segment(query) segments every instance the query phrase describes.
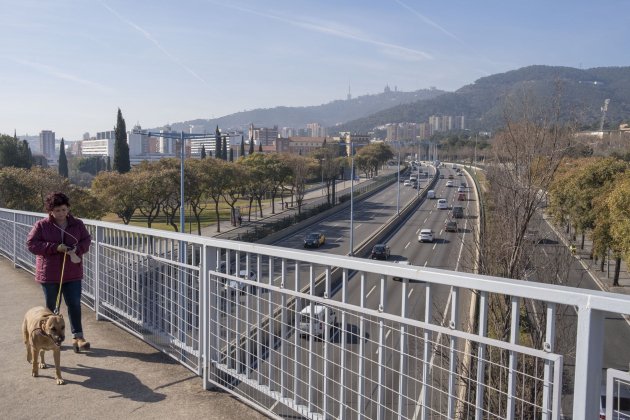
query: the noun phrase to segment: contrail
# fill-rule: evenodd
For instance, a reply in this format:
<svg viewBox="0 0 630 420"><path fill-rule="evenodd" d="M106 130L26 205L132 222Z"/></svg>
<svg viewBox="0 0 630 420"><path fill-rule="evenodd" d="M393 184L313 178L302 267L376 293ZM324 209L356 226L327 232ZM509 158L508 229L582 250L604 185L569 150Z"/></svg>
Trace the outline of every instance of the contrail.
<svg viewBox="0 0 630 420"><path fill-rule="evenodd" d="M464 42L455 35L427 17L418 12L399 0L393 0L398 4L412 13L418 17L426 23L460 43L460 44L465 45Z"/></svg>
<svg viewBox="0 0 630 420"><path fill-rule="evenodd" d="M93 87L104 92L111 92L112 89L101 84L88 80L79 77L45 64L29 61L13 57L6 57L9 59L19 64L33 68L43 73L79 84Z"/></svg>
<svg viewBox="0 0 630 420"><path fill-rule="evenodd" d="M318 32L333 36L352 40L402 52L423 60L430 60L434 58L429 54L423 51L381 41L370 38L362 34L354 33L344 29L336 28L331 25L325 25L292 18L291 19L280 16L251 9L231 4L226 4L209 1L211 3L216 4L244 12L279 21L311 31Z"/></svg>
<svg viewBox="0 0 630 420"><path fill-rule="evenodd" d="M194 77L206 85L208 85L205 79L204 79L193 70L185 65L164 48L151 34L139 26L127 19L126 19L110 7L105 3L101 2L104 8L105 8L111 13L124 23L130 26L139 32L147 39L151 42L161 51L173 62L178 65Z"/></svg>

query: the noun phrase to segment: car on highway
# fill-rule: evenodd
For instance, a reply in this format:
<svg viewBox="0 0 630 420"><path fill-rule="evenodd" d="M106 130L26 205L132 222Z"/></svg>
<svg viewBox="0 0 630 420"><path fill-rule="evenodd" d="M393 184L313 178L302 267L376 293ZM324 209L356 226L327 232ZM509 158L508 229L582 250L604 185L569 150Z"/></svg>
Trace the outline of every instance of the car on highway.
<svg viewBox="0 0 630 420"><path fill-rule="evenodd" d="M449 232L458 232L458 226L456 221L450 220L446 220L444 224L444 231Z"/></svg>
<svg viewBox="0 0 630 420"><path fill-rule="evenodd" d="M231 293L234 294L238 293L243 294L247 292L248 283L247 283L232 279L227 283L226 287L228 287ZM257 274L253 271L244 269L239 271L239 277L245 279L253 281L257 281ZM250 290L252 294L256 293L257 289L255 286L251 286Z"/></svg>
<svg viewBox="0 0 630 420"><path fill-rule="evenodd" d="M448 179L452 179L450 180L454 179L454 178L453 174L449 174Z"/></svg>
<svg viewBox="0 0 630 420"><path fill-rule="evenodd" d="M433 242L434 238L432 230L428 228L424 228L423 230L422 228L418 236L418 241L421 242Z"/></svg>
<svg viewBox="0 0 630 420"><path fill-rule="evenodd" d="M314 248L312 247L318 248L321 246L325 244L325 236L323 233L319 232L310 232L312 233L307 234L304 240L304 247L307 248Z"/></svg>
<svg viewBox="0 0 630 420"><path fill-rule="evenodd" d="M411 182L409 180L405 180L403 184L405 186L411 186Z"/></svg>
<svg viewBox="0 0 630 420"><path fill-rule="evenodd" d="M460 192L466 192L466 190L467 190L465 186L459 185L461 186L459 186L457 191Z"/></svg>
<svg viewBox="0 0 630 420"><path fill-rule="evenodd" d="M330 308L326 308L324 305L310 304L300 311L298 327L301 336L308 336L311 332L311 321L312 323L312 327L313 335L320 337L324 336L327 324L332 328L336 322L336 314L334 310ZM326 323L326 313L328 310L328 323Z"/></svg>
<svg viewBox="0 0 630 420"><path fill-rule="evenodd" d="M460 184L460 188L461 187L467 188L467 186L466 182L462 181Z"/></svg>
<svg viewBox="0 0 630 420"><path fill-rule="evenodd" d="M440 174L439 178L442 179L444 179L444 174Z"/></svg>
<svg viewBox="0 0 630 420"><path fill-rule="evenodd" d="M384 244L377 244L373 246L371 253L371 259L381 259L386 260L389 258L390 254L390 248L388 245Z"/></svg>
<svg viewBox="0 0 630 420"><path fill-rule="evenodd" d="M440 210L448 209L448 204L446 199L440 198L437 202L437 209Z"/></svg>
<svg viewBox="0 0 630 420"><path fill-rule="evenodd" d="M447 187L453 187L453 181L449 181L451 180L447 181L446 186Z"/></svg>
<svg viewBox="0 0 630 420"><path fill-rule="evenodd" d="M436 197L435 191L433 190L428 190L427 193L427 198L430 199L435 199Z"/></svg>
<svg viewBox="0 0 630 420"><path fill-rule="evenodd" d="M460 201L466 201L466 193L464 192L459 192L458 195L457 200Z"/></svg>
<svg viewBox="0 0 630 420"><path fill-rule="evenodd" d="M452 213L452 217L455 218L462 218L464 217L464 213L463 208L462 206L453 206Z"/></svg>

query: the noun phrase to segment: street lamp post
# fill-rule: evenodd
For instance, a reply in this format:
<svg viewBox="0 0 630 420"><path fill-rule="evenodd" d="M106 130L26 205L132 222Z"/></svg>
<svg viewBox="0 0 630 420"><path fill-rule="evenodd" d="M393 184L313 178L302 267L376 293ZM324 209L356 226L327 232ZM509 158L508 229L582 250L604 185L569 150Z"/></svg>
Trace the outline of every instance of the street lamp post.
<svg viewBox="0 0 630 420"><path fill-rule="evenodd" d="M398 183L397 192L397 205L396 212L397 216L399 215L400 211L399 212L400 206L400 145L401 144L397 143L398 149L398 156L397 173L398 171L397 179Z"/></svg>
<svg viewBox="0 0 630 420"><path fill-rule="evenodd" d="M179 140L181 148L180 152L180 232L185 234L185 214L184 210L185 202L184 167L185 153L185 139L195 139L208 138L209 134L201 134L185 133L182 130L180 133L170 132L155 132L140 130L133 130L134 134L140 134L152 137L158 137ZM216 141L220 141L219 137Z"/></svg>
<svg viewBox="0 0 630 420"><path fill-rule="evenodd" d="M354 161L353 144L351 141L350 145L351 163L351 180L350 203L350 249L349 256L353 256L353 242L354 238L353 225L353 189L355 176L354 173Z"/></svg>

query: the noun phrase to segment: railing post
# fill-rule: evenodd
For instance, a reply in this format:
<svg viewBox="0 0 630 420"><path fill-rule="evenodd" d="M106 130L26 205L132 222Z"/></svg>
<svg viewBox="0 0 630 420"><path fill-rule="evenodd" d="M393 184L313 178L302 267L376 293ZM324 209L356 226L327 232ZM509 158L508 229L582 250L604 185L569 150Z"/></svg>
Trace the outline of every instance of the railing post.
<svg viewBox="0 0 630 420"><path fill-rule="evenodd" d="M509 354L508 387L507 392L507 398L506 419L513 419L515 411L516 398L515 394L516 390L516 371L518 362L517 361L515 352L510 349ZM515 296L511 296L511 309L510 314L511 318L510 331L510 344L518 344L520 336L520 298Z"/></svg>
<svg viewBox="0 0 630 420"><path fill-rule="evenodd" d="M96 248L94 254L95 258L94 265L94 308L96 320L103 320L100 312L100 300L101 278L102 278L101 271L101 258L103 246L102 247L103 237L103 227L97 225L96 229L95 246Z"/></svg>
<svg viewBox="0 0 630 420"><path fill-rule="evenodd" d="M458 360L457 339L455 336L451 336L450 341L449 369L448 390L448 418L456 418L456 403L457 391L456 393L458 371L457 358ZM449 325L452 330L457 330L459 322L459 288L454 286L451 290L452 297L451 304L451 317Z"/></svg>
<svg viewBox="0 0 630 420"><path fill-rule="evenodd" d="M548 359L544 364L543 399L543 418L549 420L551 419L552 414L551 409L552 387L549 385L552 380L552 364ZM551 353L555 350L555 324L556 304L550 304L547 306L546 325L546 337L544 345L544 350ZM559 384L554 383L553 388L559 386ZM558 368L554 363L554 369Z"/></svg>
<svg viewBox="0 0 630 420"><path fill-rule="evenodd" d="M601 376L603 353L603 341L604 319L603 313L587 306L578 308L578 317L574 382L573 414L574 418L597 418L599 408L598 401L601 391Z"/></svg>
<svg viewBox="0 0 630 420"><path fill-rule="evenodd" d="M203 387L207 390L215 388L210 385L210 364L212 360L210 352L210 342L209 338L210 330L210 321L211 307L213 302L210 298L210 277L209 270L216 267L216 255L208 245L203 245L202 250L200 273L200 325L201 341L200 346L201 352L203 383Z"/></svg>
<svg viewBox="0 0 630 420"><path fill-rule="evenodd" d="M475 418L479 420L483 419L484 413L483 406L485 387L485 366L486 348L485 344L479 343L477 351L477 381L476 388L475 411ZM480 292L478 304L479 306L478 311L479 315L478 320L478 335L482 337L487 337L488 301L488 292Z"/></svg>
<svg viewBox="0 0 630 420"><path fill-rule="evenodd" d="M12 213L13 219L12 229L13 233L12 255L13 269L17 268L17 214L18 213L14 212Z"/></svg>

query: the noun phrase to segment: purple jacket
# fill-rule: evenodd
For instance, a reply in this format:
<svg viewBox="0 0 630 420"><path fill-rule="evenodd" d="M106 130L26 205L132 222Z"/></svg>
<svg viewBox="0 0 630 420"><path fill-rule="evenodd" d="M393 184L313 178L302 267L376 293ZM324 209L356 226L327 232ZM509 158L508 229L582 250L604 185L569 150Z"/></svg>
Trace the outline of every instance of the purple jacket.
<svg viewBox="0 0 630 420"><path fill-rule="evenodd" d="M27 238L27 246L29 251L36 255L36 271L35 280L40 283L60 283L60 278L64 254L57 251L57 246L62 243L75 248L76 255L80 257L88 252L91 241L91 237L83 222L69 214L67 218L67 225L62 239L62 231L55 223L52 216L37 221L31 230ZM70 257L66 255L63 282L81 281L83 277L83 259L77 264L72 263Z"/></svg>

